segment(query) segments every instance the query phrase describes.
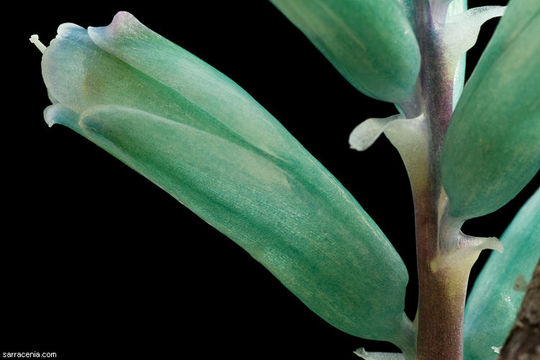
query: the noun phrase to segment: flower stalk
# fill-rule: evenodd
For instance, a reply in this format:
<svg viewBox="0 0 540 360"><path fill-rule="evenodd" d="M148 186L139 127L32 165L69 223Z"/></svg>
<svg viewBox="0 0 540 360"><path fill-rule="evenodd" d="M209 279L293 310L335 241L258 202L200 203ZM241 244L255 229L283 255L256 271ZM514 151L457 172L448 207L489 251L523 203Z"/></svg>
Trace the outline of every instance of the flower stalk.
<svg viewBox="0 0 540 360"><path fill-rule="evenodd" d="M397 104L400 114L383 119L368 119L355 128L349 139L352 148L361 151L370 146L380 134L384 133L400 154L409 175L415 209L416 229L417 262L419 281L419 302L416 322L418 334L416 359L463 359L463 319L469 273L481 250L486 248L502 250L500 243L496 238L475 238L461 233L460 229L465 219L452 216L449 210L449 199L443 187L440 156L445 136L463 85L460 61L464 54L475 43L481 24L494 16L501 16L504 11L504 7L491 7L477 8L460 15L455 15L456 9L449 11L448 2L440 1L418 1L413 9L415 20L415 30L421 58L419 77L412 96ZM459 27L461 31L448 31L454 29Z"/></svg>
<svg viewBox="0 0 540 360"><path fill-rule="evenodd" d="M411 100L398 105L407 118L418 117L418 113L422 114L424 143L425 147L423 159L424 165L421 170L407 166L412 187L415 212L416 245L419 288L419 299L416 323L418 328L416 360L444 359L455 360L463 360L463 320L469 273L482 248L502 249L497 239L479 239L466 236L460 232L462 220L453 218L447 214L448 199L442 185L440 170L440 152L453 111L454 75L458 61L448 61L449 57L458 58L463 54L449 54L446 47L445 30L448 2L419 0L416 4L415 28L422 60L418 82L414 96ZM407 165L406 156L401 155Z"/></svg>
<svg viewBox="0 0 540 360"><path fill-rule="evenodd" d="M426 140L425 169L419 174L417 170L414 174L408 169L412 187L415 211L415 220L417 263L419 287L419 299L416 323L418 327L416 360L444 359L451 360L463 360L463 319L467 284L470 267L454 266L442 260L455 249L442 250L441 244L458 243L454 235L458 233L460 224L451 231L440 231L446 219L443 215L446 207L447 199L441 184L439 156L444 136L452 115L453 87L454 70L446 66L442 38L448 4L430 4L427 0L416 1L416 32L422 60L418 84L413 100L400 106L407 117L417 116L420 111L423 115ZM435 265L441 262L446 263L442 266Z"/></svg>

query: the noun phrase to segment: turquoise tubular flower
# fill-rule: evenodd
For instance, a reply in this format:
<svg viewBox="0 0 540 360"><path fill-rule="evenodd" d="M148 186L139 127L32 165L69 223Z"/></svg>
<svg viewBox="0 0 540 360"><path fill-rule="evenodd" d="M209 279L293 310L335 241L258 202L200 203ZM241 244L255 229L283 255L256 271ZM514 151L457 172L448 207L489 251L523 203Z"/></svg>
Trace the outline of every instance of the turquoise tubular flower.
<svg viewBox="0 0 540 360"><path fill-rule="evenodd" d="M524 282L529 282L540 255L540 189L538 189L519 211L501 237L504 248L504 253L493 252L478 277L467 301L464 323L464 340L465 360L495 360L498 356L493 349L502 347L515 320L519 308L525 294L525 289L516 288L516 279L522 278Z"/></svg>
<svg viewBox="0 0 540 360"><path fill-rule="evenodd" d="M540 2L536 0L511 0L497 28L465 87L452 116L441 152L441 171L442 183L449 197L449 212L453 217L465 220L485 215L497 210L513 199L538 172L540 168L540 58Z"/></svg>
<svg viewBox="0 0 540 360"><path fill-rule="evenodd" d="M405 289L409 277L404 264L386 237L355 200L324 167L305 150L275 119L241 88L209 65L144 26L128 13L119 12L109 26L85 29L73 24L61 24L57 37L45 51L43 59L43 76L53 104L45 110L45 119L50 125L57 123L67 126L101 147L161 187L211 225L229 237L261 263L310 308L329 323L346 332L361 337L391 341L410 353L414 351L412 326L403 313Z"/></svg>
<svg viewBox="0 0 540 360"><path fill-rule="evenodd" d="M397 103L410 99L413 94L420 69L420 52L413 26L412 4L407 1L403 2L396 0L270 0L291 22L297 26L347 80L357 89L367 95L380 100Z"/></svg>

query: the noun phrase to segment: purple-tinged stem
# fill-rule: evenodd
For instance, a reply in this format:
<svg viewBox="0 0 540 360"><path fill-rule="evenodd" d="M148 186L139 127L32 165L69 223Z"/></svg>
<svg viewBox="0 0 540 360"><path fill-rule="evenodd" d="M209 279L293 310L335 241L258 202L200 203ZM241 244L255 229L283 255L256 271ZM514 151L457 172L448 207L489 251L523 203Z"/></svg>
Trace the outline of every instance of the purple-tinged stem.
<svg viewBox="0 0 540 360"><path fill-rule="evenodd" d="M422 58L422 62L416 94L414 100L400 106L406 112L422 112L428 131L427 161L424 179L412 181L415 210L417 258L419 289L419 301L417 317L418 332L417 343L417 360L463 360L463 318L467 284L470 266L456 266L450 261L446 261L449 249L440 245L457 243L460 223L446 225L444 214L446 203L446 197L442 188L440 176L439 154L452 114L453 73L449 71L445 60L442 42L442 33L446 16L447 2L443 0L416 0L416 32Z"/></svg>

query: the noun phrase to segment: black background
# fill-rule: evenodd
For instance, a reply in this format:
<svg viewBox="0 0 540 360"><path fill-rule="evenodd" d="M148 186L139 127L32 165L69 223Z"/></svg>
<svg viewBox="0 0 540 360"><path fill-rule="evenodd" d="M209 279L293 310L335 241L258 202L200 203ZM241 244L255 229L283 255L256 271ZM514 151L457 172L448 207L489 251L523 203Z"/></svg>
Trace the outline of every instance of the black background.
<svg viewBox="0 0 540 360"><path fill-rule="evenodd" d="M353 89L295 27L266 1L215 1L138 2L103 1L60 3L16 4L4 13L4 86L3 153L3 204L0 281L0 325L4 334L0 341L0 351L55 351L60 359L101 358L127 359L139 354L148 358L321 359L356 359L352 351L362 345L370 350L393 350L391 345L369 341L344 334L319 319L245 252L142 177L68 129L58 126L49 129L42 120L42 111L49 103L40 73L40 52L27 41L30 35L37 32L44 44L54 37L58 24L71 21L85 27L107 25L118 10L127 10L152 29L189 50L236 81L285 125L352 193L383 230L404 259L410 273L406 312L413 317L416 306L416 292L413 215L407 176L396 151L383 136L363 154L349 149L347 141L350 131L365 118L394 115L393 105L372 100ZM469 234L499 236L516 212L539 184L538 177L510 204L493 214L467 223L464 228ZM493 20L483 27L479 45L469 53L468 75L497 22ZM471 1L472 6L492 4L496 1ZM488 255L483 253L478 264L482 264ZM473 269L473 277L478 273L479 265Z"/></svg>

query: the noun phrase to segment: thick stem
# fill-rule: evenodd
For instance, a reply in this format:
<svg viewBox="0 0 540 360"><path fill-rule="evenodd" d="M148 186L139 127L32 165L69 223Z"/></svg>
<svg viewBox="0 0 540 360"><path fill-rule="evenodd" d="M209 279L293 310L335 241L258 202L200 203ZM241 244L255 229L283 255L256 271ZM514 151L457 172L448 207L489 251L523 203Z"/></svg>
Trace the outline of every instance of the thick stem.
<svg viewBox="0 0 540 360"><path fill-rule="evenodd" d="M416 31L422 59L419 81L419 89L416 102L422 106L429 137L428 141L426 178L413 185L413 193L415 206L417 257L419 288L417 355L417 360L463 360L463 344L462 327L467 284L470 268L467 264L457 264L448 260L453 251L457 249L460 223L448 224L443 215L445 208L446 200L440 180L439 153L452 113L453 74L448 73L448 68L445 64L441 38L445 20L447 2L440 0L431 0L437 5L432 8L429 0L416 0Z"/></svg>
<svg viewBox="0 0 540 360"><path fill-rule="evenodd" d="M435 1L439 6L432 9L428 0L418 0L416 11L416 30L422 61L419 78L420 86L420 94L424 108L425 114L430 126L432 148L435 152L432 157L434 168L434 175L438 177L438 156L453 110L453 101L452 97L454 76L453 71L449 71L444 54L443 41L443 32L446 15L447 3L446 7Z"/></svg>
<svg viewBox="0 0 540 360"><path fill-rule="evenodd" d="M468 270L448 264L444 261L446 256L439 245L440 229L440 222L438 218L439 204L433 199L425 198L421 205L417 207L416 218L419 294L419 305L417 319L418 327L417 360L461 360L463 351L463 339L462 332Z"/></svg>
<svg viewBox="0 0 540 360"><path fill-rule="evenodd" d="M433 197L437 192L429 191L415 197L419 288L419 305L417 317L418 332L417 345L417 360L463 360L463 319L468 279L472 267L483 249L494 249L502 252L502 246L496 238L480 238L464 235L460 230L463 220L452 218L446 211L446 196ZM428 190L433 189L428 186Z"/></svg>
<svg viewBox="0 0 540 360"><path fill-rule="evenodd" d="M461 279L457 279L450 273L451 269L435 272L429 271L429 265L422 261L419 265L422 269L419 274L421 299L419 304L418 325L418 345L417 360L424 360L461 360L463 356L463 339L462 332L466 287Z"/></svg>
<svg viewBox="0 0 540 360"><path fill-rule="evenodd" d="M447 198L441 183L439 157L444 138L452 115L454 74L457 62L450 61L445 40L446 17L449 0L415 0L415 29L422 60L420 72L414 96L398 105L399 110L407 117L406 124L397 120L385 130L385 134L399 151L408 171L414 199L419 290L419 300L417 318L417 360L463 360L463 318L469 273L481 250L485 248L500 249L500 244L495 238L475 238L460 233L462 220L452 218L447 212Z"/></svg>

